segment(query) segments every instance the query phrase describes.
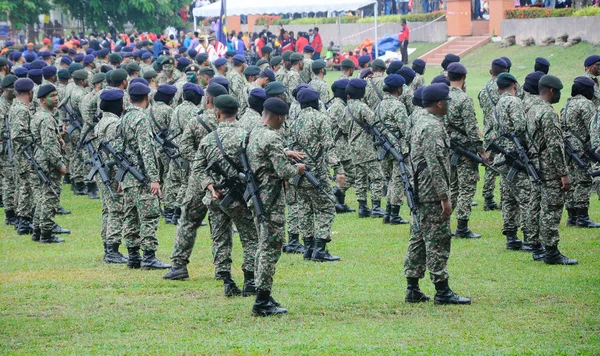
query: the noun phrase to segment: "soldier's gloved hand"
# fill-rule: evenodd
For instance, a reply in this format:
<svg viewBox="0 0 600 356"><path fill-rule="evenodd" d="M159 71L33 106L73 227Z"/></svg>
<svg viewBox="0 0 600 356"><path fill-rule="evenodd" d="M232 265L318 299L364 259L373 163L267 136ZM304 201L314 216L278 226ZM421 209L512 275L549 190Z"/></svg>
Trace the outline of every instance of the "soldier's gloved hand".
<svg viewBox="0 0 600 356"><path fill-rule="evenodd" d="M343 187L345 183L345 175L341 174L337 174L336 177L336 182L338 187Z"/></svg>
<svg viewBox="0 0 600 356"><path fill-rule="evenodd" d="M442 200L441 203L442 210L441 217L444 219L446 219L450 217L452 213L452 205L449 199L445 199L447 200Z"/></svg>
<svg viewBox="0 0 600 356"><path fill-rule="evenodd" d="M150 189L152 194L155 195L159 196L157 197L162 197L162 194L159 182L152 182L150 185Z"/></svg>
<svg viewBox="0 0 600 356"><path fill-rule="evenodd" d="M566 191L570 190L571 186L571 182L568 176L565 176L561 177L561 190Z"/></svg>

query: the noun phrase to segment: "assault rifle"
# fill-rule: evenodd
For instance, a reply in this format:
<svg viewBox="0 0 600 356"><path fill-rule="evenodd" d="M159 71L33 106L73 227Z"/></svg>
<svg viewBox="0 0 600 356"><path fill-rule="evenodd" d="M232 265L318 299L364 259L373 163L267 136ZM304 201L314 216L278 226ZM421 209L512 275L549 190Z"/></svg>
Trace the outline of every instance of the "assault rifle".
<svg viewBox="0 0 600 356"><path fill-rule="evenodd" d="M169 159L173 161L178 168L182 169L182 164L180 160L181 156L179 152L179 147L173 140L176 136L172 138L168 138L168 130L164 129L154 135L154 138L161 147L163 151Z"/></svg>
<svg viewBox="0 0 600 356"><path fill-rule="evenodd" d="M74 131L79 130L81 133L82 127L82 126L80 118L68 108L66 104L62 104L64 105L59 106L59 108L63 107L67 114L67 116L64 120L65 122L69 122L71 124L67 127L67 131L66 133L67 135L71 135Z"/></svg>
<svg viewBox="0 0 600 356"><path fill-rule="evenodd" d="M22 151L26 158L33 167L41 181L48 187L56 198L59 198L59 195L53 187L51 182L46 172L42 168L32 155L31 149L33 145L33 142L24 147Z"/></svg>
<svg viewBox="0 0 600 356"><path fill-rule="evenodd" d="M124 178L127 173L131 174L133 178L140 182L149 187L149 183L147 177L138 170L131 162L124 153L120 152L116 152L114 148L106 141L102 141L99 146L99 150L104 152L108 155L113 157L113 161L107 163L107 166L117 166L118 170L116 176L117 182L123 182Z"/></svg>
<svg viewBox="0 0 600 356"><path fill-rule="evenodd" d="M590 167L587 161L591 158L591 160L594 160L597 162L600 162L600 160L595 160L596 157L594 156L599 156L596 158L600 158L600 156L596 152L591 149L586 150L584 154L585 159L579 156L572 145L569 140L565 138L564 141L565 149L565 153L579 166L591 177L595 177L600 176L600 171L591 171Z"/></svg>
<svg viewBox="0 0 600 356"><path fill-rule="evenodd" d="M4 145L3 150L8 156L14 181L16 178L16 172L15 174L14 160L13 145L8 119L8 114L6 114L4 118L4 123L5 127L2 136L4 141Z"/></svg>
<svg viewBox="0 0 600 356"><path fill-rule="evenodd" d="M101 154L96 150L92 144L93 139L89 139L85 141L84 140L83 145L90 156L90 159L86 160L85 163L90 165L91 169L87 176L87 181L92 181L95 175L98 174L110 193L111 197L115 198L110 186L112 182L106 170L107 167Z"/></svg>
<svg viewBox="0 0 600 356"><path fill-rule="evenodd" d="M310 173L309 167L305 165L305 173L301 176L297 175L293 178L292 183L294 186L298 187L304 177L313 187L317 189L323 194L332 202L336 205L337 201L333 195L327 190L319 180ZM296 163L305 164L302 160L293 158L292 160Z"/></svg>
<svg viewBox="0 0 600 356"><path fill-rule="evenodd" d="M233 176L230 177L223 169L219 164L217 160L213 160L206 168L205 171L209 171L214 173L224 178L223 182L213 185L214 189L221 190L229 189L228 191L220 201L220 205L224 208L229 207L233 201L240 200L244 198L244 193L246 188L239 175Z"/></svg>
<svg viewBox="0 0 600 356"><path fill-rule="evenodd" d="M259 185L257 180L249 164L245 149L242 149L237 155L242 167L243 173L238 174L242 182L246 183L246 188L244 194L244 201L252 200L253 206L259 223L265 222L265 215L264 206L260 196ZM245 147L247 146L249 139L249 134L245 140Z"/></svg>

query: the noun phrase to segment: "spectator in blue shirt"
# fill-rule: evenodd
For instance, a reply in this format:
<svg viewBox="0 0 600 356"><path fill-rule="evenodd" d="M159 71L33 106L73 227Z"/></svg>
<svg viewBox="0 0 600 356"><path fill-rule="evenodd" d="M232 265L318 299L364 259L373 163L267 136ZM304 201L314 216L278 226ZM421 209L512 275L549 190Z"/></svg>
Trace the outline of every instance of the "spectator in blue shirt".
<svg viewBox="0 0 600 356"><path fill-rule="evenodd" d="M38 58L36 51L35 53L33 42L32 44L31 42L27 44L27 49L26 49L23 51L23 55L24 57L30 54L31 54L34 56L34 60Z"/></svg>
<svg viewBox="0 0 600 356"><path fill-rule="evenodd" d="M243 39L242 41L243 33L241 32L239 32L237 36L237 40L234 40L233 43L237 54L244 55L245 45Z"/></svg>

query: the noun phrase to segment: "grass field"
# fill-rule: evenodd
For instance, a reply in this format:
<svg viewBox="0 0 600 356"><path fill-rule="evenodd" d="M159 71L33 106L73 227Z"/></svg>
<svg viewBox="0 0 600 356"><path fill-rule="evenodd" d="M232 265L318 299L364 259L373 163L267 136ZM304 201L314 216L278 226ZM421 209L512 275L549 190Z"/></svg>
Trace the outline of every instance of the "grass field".
<svg viewBox="0 0 600 356"><path fill-rule="evenodd" d="M275 278L274 296L290 311L286 316L268 319L251 317L252 298L224 298L221 282L214 280L208 227L200 228L190 267L191 280L183 282L163 281L163 271L140 271L103 263L100 236L100 202L72 196L66 185L63 206L74 211L72 215L58 217L58 223L74 231L64 244L48 246L33 243L4 225L0 227L0 354L129 354L189 355L194 354L490 354L598 354L600 349L600 251L598 231L568 228L561 224L561 251L581 262L578 266L551 266L533 262L529 254L504 250L500 212L483 212L480 191L476 196L479 206L474 209L471 224L472 230L484 234L482 239L470 241L454 239L449 263L450 285L459 294L473 298L472 306L436 306L432 303L409 305L403 302L406 284L402 272L409 232L408 226L384 226L379 219L359 219L353 214L337 215L330 251L341 257L341 262L333 264L306 262L298 255L282 255ZM469 70L468 90L474 97L488 78L487 71L492 59L502 54L512 58L515 75L520 79L531 70L535 56L546 56L552 63L551 72L563 79L569 97L571 79L583 73L582 60L597 49L582 43L570 49L514 47L502 50L493 45L483 47L462 60ZM168 262L176 228L161 223L158 233L161 245L157 255ZM234 246L234 279L242 282L240 242ZM595 193L592 197L591 218L600 221L600 204ZM434 289L427 277L420 285L432 297ZM440 71L430 67L426 75L428 80ZM356 209L355 197L349 195L348 200ZM338 78L339 72L331 72L328 79ZM402 207L403 217L408 215L407 207Z"/></svg>

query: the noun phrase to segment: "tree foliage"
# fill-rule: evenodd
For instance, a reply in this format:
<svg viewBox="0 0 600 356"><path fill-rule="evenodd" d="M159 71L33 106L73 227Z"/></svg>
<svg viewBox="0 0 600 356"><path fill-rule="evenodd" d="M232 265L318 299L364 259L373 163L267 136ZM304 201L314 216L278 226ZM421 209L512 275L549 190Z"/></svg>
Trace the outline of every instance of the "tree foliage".
<svg viewBox="0 0 600 356"><path fill-rule="evenodd" d="M39 23L39 15L48 13L51 8L49 1L45 0L0 0L0 12L9 14L8 17L13 27L17 29L22 29L28 25Z"/></svg>

